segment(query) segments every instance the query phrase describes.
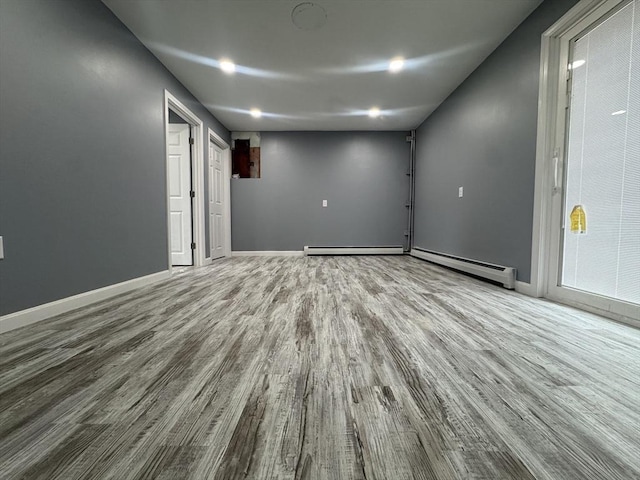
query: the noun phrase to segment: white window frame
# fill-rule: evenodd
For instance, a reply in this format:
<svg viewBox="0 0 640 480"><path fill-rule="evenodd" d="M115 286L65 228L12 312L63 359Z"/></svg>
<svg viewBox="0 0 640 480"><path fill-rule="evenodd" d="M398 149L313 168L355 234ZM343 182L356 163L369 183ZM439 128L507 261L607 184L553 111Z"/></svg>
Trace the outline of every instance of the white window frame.
<svg viewBox="0 0 640 480"><path fill-rule="evenodd" d="M563 189L566 122L565 108L568 100L566 92L569 70L570 41L594 23L627 0L582 0L542 35L538 118L537 151L536 156L533 235L532 241L531 286L528 293L537 297L546 297L555 301L568 304L640 327L640 308L633 304L557 286L550 278L557 273L560 260L560 219L556 213L562 210L557 203L564 201L561 191L554 195L557 186Z"/></svg>

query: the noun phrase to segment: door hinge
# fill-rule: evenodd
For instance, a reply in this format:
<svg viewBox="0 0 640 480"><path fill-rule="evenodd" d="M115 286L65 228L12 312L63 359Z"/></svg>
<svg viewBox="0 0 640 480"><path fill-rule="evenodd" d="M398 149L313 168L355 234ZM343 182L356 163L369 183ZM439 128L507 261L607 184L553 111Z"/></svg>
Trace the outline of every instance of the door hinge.
<svg viewBox="0 0 640 480"><path fill-rule="evenodd" d="M195 191L191 190L193 191L190 191L190 196L191 198L195 198Z"/></svg>
<svg viewBox="0 0 640 480"><path fill-rule="evenodd" d="M194 138L192 137L189 138L189 143L190 145L194 145Z"/></svg>
<svg viewBox="0 0 640 480"><path fill-rule="evenodd" d="M196 244L197 243L193 242L191 244L191 250L195 250L196 248Z"/></svg>

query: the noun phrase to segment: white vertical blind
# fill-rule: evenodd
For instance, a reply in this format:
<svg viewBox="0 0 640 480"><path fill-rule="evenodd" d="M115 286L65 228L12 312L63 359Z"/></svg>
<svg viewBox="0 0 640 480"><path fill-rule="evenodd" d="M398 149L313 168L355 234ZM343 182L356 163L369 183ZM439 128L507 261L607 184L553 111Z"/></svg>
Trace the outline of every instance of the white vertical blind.
<svg viewBox="0 0 640 480"><path fill-rule="evenodd" d="M572 92L570 112L565 200L565 222L562 285L621 300L640 304L640 0L634 0L581 37L575 42L572 58ZM586 235L571 232L569 217L575 205L582 205L586 212L587 228Z"/></svg>

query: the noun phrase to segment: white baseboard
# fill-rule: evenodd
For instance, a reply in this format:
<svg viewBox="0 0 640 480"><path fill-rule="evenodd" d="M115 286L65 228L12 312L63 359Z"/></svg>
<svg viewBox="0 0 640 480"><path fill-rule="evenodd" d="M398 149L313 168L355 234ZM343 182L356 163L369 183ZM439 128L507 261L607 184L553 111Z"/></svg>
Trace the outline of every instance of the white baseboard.
<svg viewBox="0 0 640 480"><path fill-rule="evenodd" d="M402 246L396 247L316 247L304 246L304 255L404 255L404 250Z"/></svg>
<svg viewBox="0 0 640 480"><path fill-rule="evenodd" d="M233 251L231 254L232 257L245 257L254 256L258 257L277 256L296 257L300 257L304 255L304 252L300 251Z"/></svg>
<svg viewBox="0 0 640 480"><path fill-rule="evenodd" d="M0 334L41 321L69 311L95 303L109 298L171 277L171 272L168 270L133 279L127 281L86 292L20 311L5 315L0 317Z"/></svg>
<svg viewBox="0 0 640 480"><path fill-rule="evenodd" d="M515 290L519 293L535 298L539 298L536 288L532 284L519 281L515 281Z"/></svg>

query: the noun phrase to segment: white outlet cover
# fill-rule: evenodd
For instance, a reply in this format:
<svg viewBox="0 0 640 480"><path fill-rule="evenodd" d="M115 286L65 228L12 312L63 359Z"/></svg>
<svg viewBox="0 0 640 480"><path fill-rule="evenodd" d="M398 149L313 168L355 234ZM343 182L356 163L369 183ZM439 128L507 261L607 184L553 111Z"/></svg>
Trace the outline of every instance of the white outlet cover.
<svg viewBox="0 0 640 480"><path fill-rule="evenodd" d="M463 187L459 187L458 192L458 197L461 198L463 197Z"/></svg>
<svg viewBox="0 0 640 480"><path fill-rule="evenodd" d="M328 204L327 200L323 200L322 203L322 207L327 207L328 205Z"/></svg>

